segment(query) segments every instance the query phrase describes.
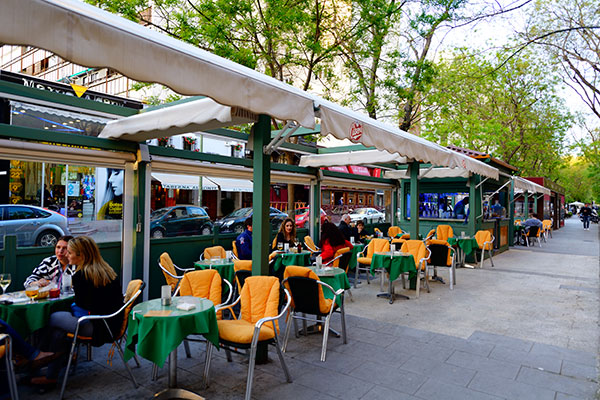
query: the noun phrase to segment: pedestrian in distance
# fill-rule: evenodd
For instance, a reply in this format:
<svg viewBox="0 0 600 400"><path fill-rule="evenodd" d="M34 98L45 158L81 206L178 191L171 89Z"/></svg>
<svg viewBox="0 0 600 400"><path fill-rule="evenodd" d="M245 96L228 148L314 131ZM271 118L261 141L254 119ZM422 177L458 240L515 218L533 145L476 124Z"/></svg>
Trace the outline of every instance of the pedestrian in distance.
<svg viewBox="0 0 600 400"><path fill-rule="evenodd" d="M583 223L583 229L585 230L589 230L590 225L590 221L592 214L592 210L588 203L587 203L580 209L579 213Z"/></svg>

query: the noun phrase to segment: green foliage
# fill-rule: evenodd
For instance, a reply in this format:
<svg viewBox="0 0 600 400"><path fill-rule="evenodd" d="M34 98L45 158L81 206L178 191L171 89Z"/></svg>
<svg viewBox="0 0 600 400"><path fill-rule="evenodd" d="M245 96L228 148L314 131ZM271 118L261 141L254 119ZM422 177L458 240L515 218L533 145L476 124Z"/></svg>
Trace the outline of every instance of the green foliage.
<svg viewBox="0 0 600 400"><path fill-rule="evenodd" d="M557 182L564 187L566 192L565 199L567 203L576 201L587 202L600 199L598 189L597 178L590 163L582 157L569 157L565 159L565 164L558 172Z"/></svg>
<svg viewBox="0 0 600 400"><path fill-rule="evenodd" d="M423 127L423 136L444 145L452 144L489 153L519 168L524 175L556 177L565 148L564 143L565 134L574 121L567 111L564 103L556 94L559 81L555 72L536 59L534 54L527 53L518 58L512 59L501 68L496 66L507 57L500 51L492 61L463 49L459 49L446 60L442 60L438 66L438 76L423 104L430 111Z"/></svg>

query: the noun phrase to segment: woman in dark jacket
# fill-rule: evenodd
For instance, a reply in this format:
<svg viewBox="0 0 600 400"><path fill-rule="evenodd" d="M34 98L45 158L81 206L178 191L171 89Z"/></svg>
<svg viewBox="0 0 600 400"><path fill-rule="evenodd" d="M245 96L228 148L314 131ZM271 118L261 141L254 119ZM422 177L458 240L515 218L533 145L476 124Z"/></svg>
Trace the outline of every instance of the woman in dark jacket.
<svg viewBox="0 0 600 400"><path fill-rule="evenodd" d="M282 223L278 232L276 238L273 242L271 251L278 250L278 244L281 243L283 248L284 244L288 244L290 248L296 246L296 226L294 221L290 218L286 218Z"/></svg>
<svg viewBox="0 0 600 400"><path fill-rule="evenodd" d="M68 243L68 254L69 264L78 266L72 278L72 283L75 296L71 312L56 312L51 315L49 325L51 332L50 337L51 342L49 347L56 352L68 352L70 340L66 337L68 333L74 333L77 325L78 318L87 315L109 315L119 310L123 305L123 296L120 282L115 272L102 257L96 244L90 237L82 236L71 239ZM113 341L113 335L118 335L123 321L123 314L119 314L107 320L110 332L102 319L83 322L80 326L78 336L92 337L92 344L98 346ZM48 369L47 377L40 377L32 379L33 384L50 384L55 383L61 366L64 360L60 360Z"/></svg>

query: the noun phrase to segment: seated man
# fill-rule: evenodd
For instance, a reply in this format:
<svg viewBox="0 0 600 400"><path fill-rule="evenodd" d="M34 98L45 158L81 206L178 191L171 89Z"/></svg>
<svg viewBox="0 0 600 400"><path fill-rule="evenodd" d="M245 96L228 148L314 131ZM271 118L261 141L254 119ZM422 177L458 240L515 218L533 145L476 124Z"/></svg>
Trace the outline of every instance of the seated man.
<svg viewBox="0 0 600 400"><path fill-rule="evenodd" d="M248 217L245 221L246 230L239 235L236 239L236 245L238 253L239 260L252 260L252 217Z"/></svg>
<svg viewBox="0 0 600 400"><path fill-rule="evenodd" d="M55 246L55 255L46 258L33 270L32 274L28 277L24 283L24 287L35 284L41 287L45 286L54 281L60 286L63 274L65 273L71 276L75 273L76 265L69 265L67 255L67 245L69 240L74 236L66 235L59 238Z"/></svg>
<svg viewBox="0 0 600 400"><path fill-rule="evenodd" d="M538 219L536 214L531 214L530 218L526 220L521 223L521 226L523 226L525 230L525 234L527 234L532 226L537 226L540 231L543 227L543 222Z"/></svg>
<svg viewBox="0 0 600 400"><path fill-rule="evenodd" d="M349 240L350 238L353 234L353 230L351 226L350 227L351 220L350 216L348 214L344 214L341 221L340 222L338 227L340 231L341 231L346 240Z"/></svg>

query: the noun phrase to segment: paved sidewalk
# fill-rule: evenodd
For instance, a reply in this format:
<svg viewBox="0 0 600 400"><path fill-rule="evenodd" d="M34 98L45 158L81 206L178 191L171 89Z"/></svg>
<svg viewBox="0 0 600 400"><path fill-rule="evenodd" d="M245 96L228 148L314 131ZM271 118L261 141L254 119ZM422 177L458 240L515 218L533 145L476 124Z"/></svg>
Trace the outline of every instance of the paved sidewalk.
<svg viewBox="0 0 600 400"><path fill-rule="evenodd" d="M408 294L412 300L397 300L393 305L375 296L379 289L379 280L353 290L353 301L347 303L348 345L341 344L341 339L330 336L326 363L319 362L321 335L291 339L285 357L295 382L287 384L274 351L269 352L273 362L258 366L253 393L256 399L461 399L594 399L598 386L599 245L598 226L593 224L590 231L582 231L580 222L572 219L540 248L517 247L494 257L495 268L486 260L483 269L461 269L457 271L457 286L451 292L446 284L432 283L431 293L422 290L420 299L414 299L414 292L402 290L398 281L396 291ZM132 370L142 386L134 390L119 359L114 359L112 367L105 364L108 345L94 352L94 362L83 362L67 388L67 399L148 399L166 386L166 368L157 382L151 382L151 364L142 359L142 368ZM234 363L228 363L222 351L215 354L211 369L211 386L206 391L200 388L204 354L204 344L192 344L192 358L186 359L183 350L179 350L179 384L210 399L243 399L247 367L243 358L234 356ZM47 399L50 394L36 395L30 387L21 387L21 397L27 399ZM339 329L339 315L332 320L333 329ZM448 272L440 271L445 278Z"/></svg>

